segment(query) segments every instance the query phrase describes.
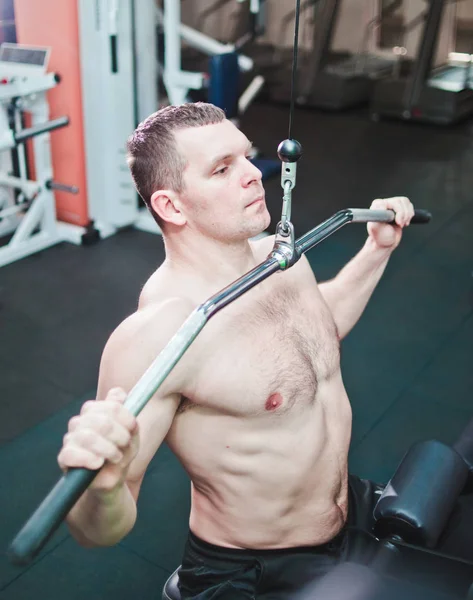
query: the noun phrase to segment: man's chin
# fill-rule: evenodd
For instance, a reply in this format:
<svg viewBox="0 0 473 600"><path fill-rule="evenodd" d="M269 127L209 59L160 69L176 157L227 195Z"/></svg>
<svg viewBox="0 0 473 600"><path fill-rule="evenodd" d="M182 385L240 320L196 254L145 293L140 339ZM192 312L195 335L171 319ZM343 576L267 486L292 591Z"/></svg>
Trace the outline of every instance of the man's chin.
<svg viewBox="0 0 473 600"><path fill-rule="evenodd" d="M256 228L253 229L249 238L253 240L255 239L259 239L267 236L271 234L268 230L268 228L270 223L266 224L268 225L262 227Z"/></svg>

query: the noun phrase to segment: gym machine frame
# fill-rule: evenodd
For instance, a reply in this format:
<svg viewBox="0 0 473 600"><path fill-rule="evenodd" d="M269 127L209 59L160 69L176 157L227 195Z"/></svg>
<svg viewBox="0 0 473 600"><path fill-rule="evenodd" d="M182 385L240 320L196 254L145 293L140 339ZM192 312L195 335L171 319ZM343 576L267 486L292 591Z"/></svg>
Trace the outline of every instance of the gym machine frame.
<svg viewBox="0 0 473 600"><path fill-rule="evenodd" d="M13 175L11 162L2 155L2 167L8 171L0 174L0 185L3 189L3 205L0 209L0 236L12 236L9 240L0 247L0 267L35 253L63 241L72 241L76 238L75 226L57 222L53 189L77 193L76 187L53 182L49 132L68 125L69 119L65 116L50 120L46 93L57 85L60 80L56 73L45 73L50 49L3 43L0 49L0 62L5 81L0 87L0 152L17 151L18 175ZM28 180L24 142L31 140L37 181ZM23 129L21 115L24 110L31 114L31 126ZM39 62L27 63L28 56ZM11 124L7 115L8 111L12 114ZM18 195L14 198L14 190L18 190Z"/></svg>

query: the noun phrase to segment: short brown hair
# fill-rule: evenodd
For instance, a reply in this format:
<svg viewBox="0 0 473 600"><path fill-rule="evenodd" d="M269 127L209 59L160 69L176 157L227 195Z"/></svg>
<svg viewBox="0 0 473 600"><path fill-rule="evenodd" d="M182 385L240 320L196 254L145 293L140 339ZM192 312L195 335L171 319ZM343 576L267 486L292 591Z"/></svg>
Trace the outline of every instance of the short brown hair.
<svg viewBox="0 0 473 600"><path fill-rule="evenodd" d="M226 117L223 110L211 104L199 102L173 106L167 106L154 113L140 123L128 140L127 145L128 156L127 161L137 190L159 226L163 228L163 223L151 206L151 196L157 189L171 189L178 193L183 192L183 171L186 165L177 148L174 132L179 129L215 124L223 121Z"/></svg>

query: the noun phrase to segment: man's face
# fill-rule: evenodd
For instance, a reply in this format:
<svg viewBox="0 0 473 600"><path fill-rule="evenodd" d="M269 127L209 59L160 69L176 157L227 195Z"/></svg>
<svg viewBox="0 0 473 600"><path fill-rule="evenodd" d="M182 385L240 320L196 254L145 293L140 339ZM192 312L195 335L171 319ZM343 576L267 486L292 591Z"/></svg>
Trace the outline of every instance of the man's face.
<svg viewBox="0 0 473 600"><path fill-rule="evenodd" d="M178 130L175 135L179 151L185 160L187 165L183 173L184 191L180 196L188 226L211 238L229 242L245 240L264 231L269 226L270 218L266 206L261 172L248 160L251 144L244 134L229 121L225 119L222 123Z"/></svg>

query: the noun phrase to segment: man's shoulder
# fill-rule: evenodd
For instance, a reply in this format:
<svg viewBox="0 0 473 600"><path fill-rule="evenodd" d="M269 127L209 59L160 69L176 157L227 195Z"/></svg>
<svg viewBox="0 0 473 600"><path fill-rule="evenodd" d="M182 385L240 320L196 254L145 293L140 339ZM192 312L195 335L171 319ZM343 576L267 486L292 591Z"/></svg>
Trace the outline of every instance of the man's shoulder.
<svg viewBox="0 0 473 600"><path fill-rule="evenodd" d="M139 355L143 361L148 361L148 357L152 357L163 348L190 314L194 308L191 302L185 298L174 297L162 299L154 303L149 303L142 307L122 321L110 336L104 350L104 356L121 363L121 360L128 361L131 356Z"/></svg>
<svg viewBox="0 0 473 600"><path fill-rule="evenodd" d="M119 325L110 336L103 351L100 367L100 380L107 382L113 382L113 385L129 389L167 344L193 310L192 304L186 299L173 297L155 303L151 303L133 313L123 321Z"/></svg>
<svg viewBox="0 0 473 600"><path fill-rule="evenodd" d="M109 340L118 339L120 344L138 338L142 340L150 338L158 342L168 337L171 331L179 327L195 308L193 304L188 298L180 297L163 297L151 302L142 303L135 312L122 321L112 334Z"/></svg>

